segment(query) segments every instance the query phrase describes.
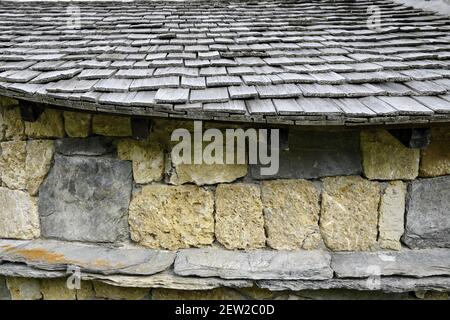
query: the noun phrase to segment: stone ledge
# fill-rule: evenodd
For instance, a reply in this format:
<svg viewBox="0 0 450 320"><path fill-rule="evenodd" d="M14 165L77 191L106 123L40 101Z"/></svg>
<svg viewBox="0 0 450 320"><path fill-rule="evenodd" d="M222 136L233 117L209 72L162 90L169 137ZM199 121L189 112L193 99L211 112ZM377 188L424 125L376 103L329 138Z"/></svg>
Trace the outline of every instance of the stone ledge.
<svg viewBox="0 0 450 320"><path fill-rule="evenodd" d="M241 288L253 286L253 281L247 280L227 280L214 277L205 278L191 277L184 277L175 275L172 270L168 270L152 275L147 276L137 275L107 275L81 272L81 280L91 280L100 281L112 285L122 287L145 288L160 288L182 290L208 290L216 288L224 287ZM66 278L70 275L65 271L52 271L44 270L29 266L25 264L17 263L11 263L7 262L0 265L0 275L8 277L36 278L43 279Z"/></svg>
<svg viewBox="0 0 450 320"><path fill-rule="evenodd" d="M450 291L450 249L431 249L348 253L344 252L332 253L322 250L277 251L273 250L233 251L220 248L184 249L174 252L150 249L134 246L116 248L52 240L0 240L0 276L49 279L54 278L65 278L69 275L66 271L68 266L80 266L82 280L94 280L121 287L178 289L183 290L207 290L221 287L242 288L257 286L275 291L286 290L346 289L365 290L379 290L387 292L402 292L422 290Z"/></svg>
<svg viewBox="0 0 450 320"><path fill-rule="evenodd" d="M419 277L442 276L440 275L450 276L450 249L434 249L412 250L405 249L400 251L360 252L355 253L351 252L347 253L333 253L331 266L335 273L335 276L339 278L362 278L373 277L374 275L387 276L402 276Z"/></svg>
<svg viewBox="0 0 450 320"><path fill-rule="evenodd" d="M125 274L148 275L154 274L167 269L172 265L175 257L175 252L137 248L110 248L101 246L72 243L52 240L19 241L11 240L0 240L0 259L6 261L24 263L30 266L45 270L67 270L67 266L76 266L80 267L82 272L88 272L104 274Z"/></svg>
<svg viewBox="0 0 450 320"><path fill-rule="evenodd" d="M173 273L173 270L168 270L157 274L149 276L132 276L114 275L110 276L89 274L83 277L84 280L98 280L111 285L127 287L150 288L159 288L183 290L208 290L216 288L224 287L239 288L252 287L254 281L246 280L227 280L216 277L198 278L200 277L187 277L179 276Z"/></svg>
<svg viewBox="0 0 450 320"><path fill-rule="evenodd" d="M268 289L272 291L292 291L309 290L332 289L349 289L362 291L407 292L423 290L444 291L450 291L450 277L438 276L419 278L391 276L387 277L358 279L353 278L320 280L261 280L257 281L241 280L226 280L214 277L205 278L176 276L172 271L168 270L160 273L148 276L116 275L106 275L87 273L81 273L82 280L94 280L120 287L147 288L159 288L181 290L208 290L221 287L236 288L249 288L256 284L259 288ZM69 275L64 271L48 271L35 268L23 264L13 263L4 263L0 265L0 276L13 277L36 278L43 279L64 278Z"/></svg>
<svg viewBox="0 0 450 320"><path fill-rule="evenodd" d="M65 271L52 271L35 268L22 263L0 262L0 276L13 277L33 278L42 279L47 279L67 277L69 274Z"/></svg>
<svg viewBox="0 0 450 320"><path fill-rule="evenodd" d="M295 280L283 281L275 280L257 281L258 287L275 291L293 290L291 291L330 289L350 289L364 291L403 292L423 290L444 291L450 291L450 277L439 277L414 278L406 277L380 277L379 280L375 279L334 279L319 281Z"/></svg>
<svg viewBox="0 0 450 320"><path fill-rule="evenodd" d="M175 261L174 270L176 274L185 276L218 277L225 279L296 279L319 280L329 279L333 277L333 272L330 267L331 255L326 251L313 250L309 251L304 250L300 251L280 251L258 250L245 252L241 251L232 251L215 248L209 248L207 249L187 249L179 251Z"/></svg>

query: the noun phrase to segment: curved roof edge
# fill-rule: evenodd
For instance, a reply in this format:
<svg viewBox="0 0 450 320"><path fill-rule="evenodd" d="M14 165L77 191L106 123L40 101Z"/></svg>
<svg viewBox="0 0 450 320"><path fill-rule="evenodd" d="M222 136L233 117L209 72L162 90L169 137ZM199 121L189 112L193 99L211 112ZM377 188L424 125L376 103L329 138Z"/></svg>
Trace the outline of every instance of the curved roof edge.
<svg viewBox="0 0 450 320"><path fill-rule="evenodd" d="M237 114L220 112L209 112L202 110L197 111L193 110L174 110L172 105L161 105L134 107L111 103L106 104L100 103L94 100L91 101L65 97L61 97L46 95L25 93L16 91L6 90L0 88L0 96L49 105L51 107L60 107L74 111L99 113L114 114L124 116L149 117L157 117L161 118L212 121L265 124L272 125L319 126L385 126L408 125L416 125L439 124L450 123L450 112L444 113L436 113L430 114L406 112L371 116L363 115L329 114L318 114L308 113L292 115L272 115L268 114L264 115Z"/></svg>

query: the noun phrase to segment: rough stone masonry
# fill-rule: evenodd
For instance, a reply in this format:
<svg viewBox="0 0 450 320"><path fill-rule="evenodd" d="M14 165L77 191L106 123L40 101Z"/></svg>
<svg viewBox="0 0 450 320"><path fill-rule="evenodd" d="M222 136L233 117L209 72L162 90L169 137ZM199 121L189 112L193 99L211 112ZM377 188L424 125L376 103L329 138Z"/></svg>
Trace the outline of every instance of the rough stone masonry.
<svg viewBox="0 0 450 320"><path fill-rule="evenodd" d="M188 120L153 119L149 137L144 140L133 139L130 117L70 112L47 108L36 122L23 122L17 100L1 98L0 117L0 298L17 299L161 299L176 298L253 299L331 297L339 289L345 289L354 297L382 295L398 298L412 297L407 292L416 292L416 297L445 297L450 287L450 125L432 126L430 145L424 150L407 148L387 130L378 128L332 129L289 129L289 149L280 152L280 169L277 175L260 177L257 165L177 165L171 162L170 152L173 144L169 137L174 128L194 129ZM68 265L77 265L82 271L82 287L71 291L65 287L66 271ZM371 288L365 280L373 276L373 265L379 272L381 287ZM232 124L205 122L204 128L227 129Z"/></svg>

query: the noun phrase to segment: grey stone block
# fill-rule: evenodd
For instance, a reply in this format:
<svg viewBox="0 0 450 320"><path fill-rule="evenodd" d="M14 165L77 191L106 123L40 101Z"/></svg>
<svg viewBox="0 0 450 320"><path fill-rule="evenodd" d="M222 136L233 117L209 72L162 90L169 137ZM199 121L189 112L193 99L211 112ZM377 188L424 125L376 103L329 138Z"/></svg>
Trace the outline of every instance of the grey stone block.
<svg viewBox="0 0 450 320"><path fill-rule="evenodd" d="M173 263L175 256L175 252L147 249L135 247L130 247L112 248L98 245L78 244L67 242L51 240L18 241L12 240L0 240L0 259L10 262L22 263L35 268L50 271L66 271L68 266L76 266L80 267L81 271L104 274L151 275L168 269Z"/></svg>
<svg viewBox="0 0 450 320"><path fill-rule="evenodd" d="M174 266L174 272L179 275L185 276L218 277L225 279L300 279L319 280L330 279L333 275L330 265L330 254L325 251L314 250L306 251L280 251L258 250L245 252L239 251L233 251L216 248L207 248L205 249L188 249L180 250L177 254Z"/></svg>
<svg viewBox="0 0 450 320"><path fill-rule="evenodd" d="M250 165L250 176L257 179L289 178L290 179L312 179L327 176L358 175L362 172L359 145L359 134L355 131L336 132L308 131L294 129L290 129L289 134L289 150L280 150L280 161L278 174L272 175L261 175L261 168L264 165L256 164Z"/></svg>
<svg viewBox="0 0 450 320"><path fill-rule="evenodd" d="M450 249L426 249L414 250L404 249L399 251L361 252L345 252L333 253L331 265L336 277L341 278L364 278L376 276L408 276L413 277L446 276L450 276Z"/></svg>
<svg viewBox="0 0 450 320"><path fill-rule="evenodd" d="M39 194L39 211L41 223L42 236L67 240L94 242L114 242L128 237L127 211L130 200L132 181L131 162L109 158L91 157L69 157L56 154L54 166L41 186Z"/></svg>
<svg viewBox="0 0 450 320"><path fill-rule="evenodd" d="M414 181L409 184L407 199L405 233L403 237L403 241L409 248L444 247L450 247L450 176L445 176L441 177Z"/></svg>
<svg viewBox="0 0 450 320"><path fill-rule="evenodd" d="M55 146L57 153L68 156L80 155L81 156L97 156L107 154L113 152L115 148L114 144L112 139L105 137L98 136L100 137L93 137L81 139L77 138L66 138L57 140Z"/></svg>
<svg viewBox="0 0 450 320"><path fill-rule="evenodd" d="M0 276L0 300L10 300L11 298L9 291L7 287L6 280L6 278L2 276ZM0 266L1 268L1 263Z"/></svg>

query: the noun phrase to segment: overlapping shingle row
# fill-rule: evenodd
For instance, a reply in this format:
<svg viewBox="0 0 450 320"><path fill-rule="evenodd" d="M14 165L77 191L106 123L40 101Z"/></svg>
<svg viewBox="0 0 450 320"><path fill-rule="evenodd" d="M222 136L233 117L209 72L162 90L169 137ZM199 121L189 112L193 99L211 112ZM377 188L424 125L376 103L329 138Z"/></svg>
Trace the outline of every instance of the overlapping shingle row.
<svg viewBox="0 0 450 320"><path fill-rule="evenodd" d="M203 119L296 124L347 124L450 121L450 18L387 1L321 1L317 0L231 1L142 1L126 3L109 2L51 3L23 3L0 1L0 94L64 106L105 112ZM380 9L380 25L373 25L373 11Z"/></svg>

